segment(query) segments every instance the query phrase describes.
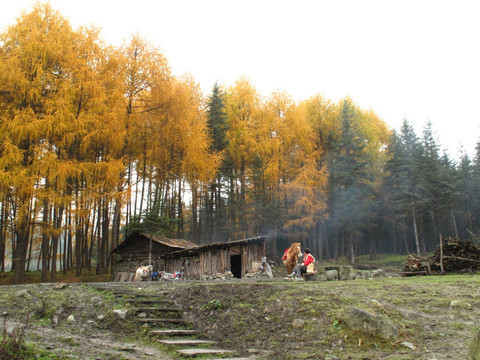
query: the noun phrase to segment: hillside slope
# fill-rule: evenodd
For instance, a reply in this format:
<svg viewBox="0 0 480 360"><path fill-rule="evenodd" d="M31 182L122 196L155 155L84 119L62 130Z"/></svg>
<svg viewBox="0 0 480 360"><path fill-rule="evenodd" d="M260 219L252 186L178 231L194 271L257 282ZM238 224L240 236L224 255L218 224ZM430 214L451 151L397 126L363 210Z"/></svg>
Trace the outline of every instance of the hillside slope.
<svg viewBox="0 0 480 360"><path fill-rule="evenodd" d="M468 346L479 323L480 299L480 275L451 275L446 276L324 282L290 282L279 279L272 281L246 280L199 282L171 282L70 284L62 288L55 288L55 284L8 286L0 287L0 313L7 312L7 328L10 333L27 322L26 340L37 353L51 354L49 359L172 359L172 352L151 340L147 328L136 323L130 311L124 320L113 309L129 309L128 305L113 294L119 289L171 299L184 310L184 318L188 320L208 338L214 340L244 356L254 356L261 359L467 359ZM339 314L346 306L354 306L387 319L399 330L400 336L393 340L386 340L363 331L351 330L340 318Z"/></svg>

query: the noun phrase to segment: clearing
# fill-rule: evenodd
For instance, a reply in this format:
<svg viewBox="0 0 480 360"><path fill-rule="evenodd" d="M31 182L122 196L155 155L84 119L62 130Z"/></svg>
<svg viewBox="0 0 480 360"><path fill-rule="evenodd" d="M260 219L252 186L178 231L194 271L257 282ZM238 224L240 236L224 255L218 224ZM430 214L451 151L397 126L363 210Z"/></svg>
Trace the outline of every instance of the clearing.
<svg viewBox="0 0 480 360"><path fill-rule="evenodd" d="M297 282L286 281L282 277L238 280L119 283L97 283L69 284L63 287L56 284L0 286L0 314L6 312L6 327L8 331L20 333L20 328L27 323L24 338L39 359L182 359L172 345L160 344L150 331L154 325L139 321L131 298L143 296L164 301L183 310L184 328L200 330L203 335L194 337L216 341L222 348L235 351L236 356L254 359L388 359L392 360L409 359L468 359L468 346L479 326L480 300L480 275L462 275L380 278L368 280ZM339 318L338 313L347 306L353 306L384 317L398 328L400 335L396 340L387 340L348 328ZM2 319L0 329L5 327Z"/></svg>

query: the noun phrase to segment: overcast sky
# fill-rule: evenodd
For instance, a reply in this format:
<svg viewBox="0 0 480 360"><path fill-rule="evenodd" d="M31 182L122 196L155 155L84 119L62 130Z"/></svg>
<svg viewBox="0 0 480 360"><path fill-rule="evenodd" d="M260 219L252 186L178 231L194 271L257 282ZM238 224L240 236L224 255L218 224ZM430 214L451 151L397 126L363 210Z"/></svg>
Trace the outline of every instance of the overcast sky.
<svg viewBox="0 0 480 360"><path fill-rule="evenodd" d="M95 25L101 28L101 34L108 43L117 46L136 33L148 40L165 54L175 75L190 73L208 94L215 82L229 86L242 75L248 77L264 97L276 90L287 91L295 100L302 100L319 93L334 101L349 96L364 109L372 109L393 129L399 130L403 119L408 119L420 137L426 121L431 120L440 144L457 160L461 143L470 156L474 156L474 149L480 134L480 1L404 0L397 1L385 0L207 0L50 0L50 4L71 22L74 28L84 25ZM0 29L4 30L15 22L23 10L31 11L35 0L1 0Z"/></svg>

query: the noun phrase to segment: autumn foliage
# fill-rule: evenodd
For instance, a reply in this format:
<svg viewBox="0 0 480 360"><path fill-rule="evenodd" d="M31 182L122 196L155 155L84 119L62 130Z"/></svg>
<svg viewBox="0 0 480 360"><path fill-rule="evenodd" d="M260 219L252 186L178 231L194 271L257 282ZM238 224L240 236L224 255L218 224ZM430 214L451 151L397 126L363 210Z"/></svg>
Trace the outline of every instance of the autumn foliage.
<svg viewBox="0 0 480 360"><path fill-rule="evenodd" d="M323 225L328 218L329 153L338 147L341 131L339 119L344 103L335 104L319 95L301 102L294 101L288 94L280 92L263 97L249 80L241 78L231 86L216 86L211 96L205 96L193 78L172 76L166 57L157 49L137 35L118 49L104 43L96 28L73 29L67 20L49 5L38 4L0 35L0 263L4 272L7 259L11 259L16 284L22 281L25 270L42 268L42 281L55 281L58 263L63 270L74 268L80 275L82 268L98 266L99 272L106 272L111 262L110 252L132 228L160 232L166 236L190 238L198 242L223 241L267 233L281 233L294 240L306 242L317 251L321 250ZM368 162L364 171L369 171L372 186L383 161L380 150L388 140L389 130L374 113L361 110L348 100L357 123L369 143L360 151Z"/></svg>

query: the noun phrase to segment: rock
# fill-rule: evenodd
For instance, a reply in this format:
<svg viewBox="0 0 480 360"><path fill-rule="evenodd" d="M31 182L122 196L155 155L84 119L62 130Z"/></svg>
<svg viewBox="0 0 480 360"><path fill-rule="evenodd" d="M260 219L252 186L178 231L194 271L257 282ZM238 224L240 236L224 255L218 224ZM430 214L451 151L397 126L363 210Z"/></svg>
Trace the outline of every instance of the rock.
<svg viewBox="0 0 480 360"><path fill-rule="evenodd" d="M465 301L459 300L452 300L450 304L450 307L456 307L464 309L469 309L471 308L471 304Z"/></svg>
<svg viewBox="0 0 480 360"><path fill-rule="evenodd" d="M468 355L469 355L470 359L475 360L480 360L480 331L479 329L476 333L476 334L472 340L472 342L470 343Z"/></svg>
<svg viewBox="0 0 480 360"><path fill-rule="evenodd" d="M23 289L24 290L20 290L14 293L13 296L17 298L31 298L31 296L28 292L27 290Z"/></svg>
<svg viewBox="0 0 480 360"><path fill-rule="evenodd" d="M67 322L74 323L75 323L75 318L73 314L72 314L68 316L67 321Z"/></svg>
<svg viewBox="0 0 480 360"><path fill-rule="evenodd" d="M356 275L357 275L356 271L351 267L353 266L341 266L339 270L339 279L342 280L352 280L356 279Z"/></svg>
<svg viewBox="0 0 480 360"><path fill-rule="evenodd" d="M264 262L264 269L265 273L268 278L273 278L273 273L271 267L268 262Z"/></svg>
<svg viewBox="0 0 480 360"><path fill-rule="evenodd" d="M372 314L364 310L350 306L340 312L339 316L351 329L365 331L373 335L379 336L385 339L396 339L399 335L399 331L391 322L382 316Z"/></svg>
<svg viewBox="0 0 480 360"><path fill-rule="evenodd" d="M292 323L292 327L298 329L303 328L305 325L305 321L301 319L294 319Z"/></svg>
<svg viewBox="0 0 480 360"><path fill-rule="evenodd" d="M338 275L338 271L336 270L327 270L325 274L326 274L327 281L328 280L337 280L339 279Z"/></svg>
<svg viewBox="0 0 480 360"><path fill-rule="evenodd" d="M113 310L113 313L123 320L126 319L126 318L128 311L127 309L117 309Z"/></svg>
<svg viewBox="0 0 480 360"><path fill-rule="evenodd" d="M7 323L7 325L3 330L2 328L2 332L11 337L16 337L20 334L22 329L22 325L18 324L11 323Z"/></svg>
<svg viewBox="0 0 480 360"><path fill-rule="evenodd" d="M102 320L106 317L105 316L101 314L102 315L98 315L97 318L97 319L101 321Z"/></svg>
<svg viewBox="0 0 480 360"><path fill-rule="evenodd" d="M387 276L385 272L381 269L376 269L378 270L374 270L372 274L372 277L385 277Z"/></svg>
<svg viewBox="0 0 480 360"><path fill-rule="evenodd" d="M56 290L58 290L66 288L68 285L65 283L60 283L56 284L53 288Z"/></svg>
<svg viewBox="0 0 480 360"><path fill-rule="evenodd" d="M372 277L372 273L371 275L370 271L365 271L361 272L361 275L362 279L367 280L371 279Z"/></svg>
<svg viewBox="0 0 480 360"><path fill-rule="evenodd" d="M413 350L417 349L416 348L415 345L409 342L405 341L404 341L400 343L402 344L402 345Z"/></svg>

